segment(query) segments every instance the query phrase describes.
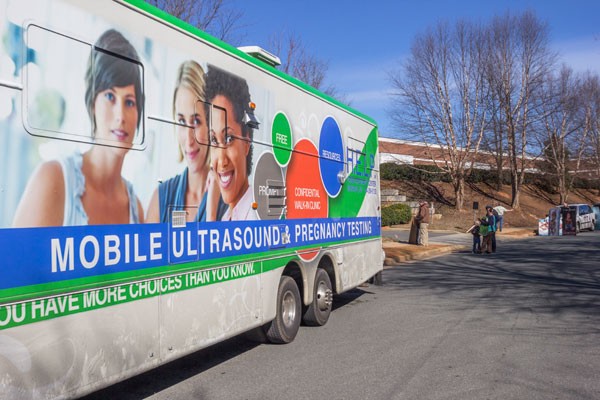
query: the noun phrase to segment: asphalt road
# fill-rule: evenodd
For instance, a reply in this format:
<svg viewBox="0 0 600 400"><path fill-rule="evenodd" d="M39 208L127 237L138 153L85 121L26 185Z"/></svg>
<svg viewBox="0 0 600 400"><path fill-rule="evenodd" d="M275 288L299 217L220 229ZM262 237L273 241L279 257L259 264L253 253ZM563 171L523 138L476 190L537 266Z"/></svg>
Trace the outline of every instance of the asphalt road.
<svg viewBox="0 0 600 400"><path fill-rule="evenodd" d="M495 255L475 255L465 252L410 263L384 270L384 285L359 288L337 297L329 323L321 328L302 327L295 341L288 345L257 345L239 337L217 345L97 393L88 399L320 399L599 399L600 393L600 231L571 237L533 237L504 241Z"/></svg>

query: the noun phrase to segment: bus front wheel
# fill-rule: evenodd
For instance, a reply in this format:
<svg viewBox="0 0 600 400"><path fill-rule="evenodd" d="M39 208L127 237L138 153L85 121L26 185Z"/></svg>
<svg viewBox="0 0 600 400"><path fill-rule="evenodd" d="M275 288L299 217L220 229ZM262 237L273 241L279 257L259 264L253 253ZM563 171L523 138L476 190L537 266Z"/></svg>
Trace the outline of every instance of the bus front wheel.
<svg viewBox="0 0 600 400"><path fill-rule="evenodd" d="M294 279L288 276L282 276L279 285L277 296L277 311L275 319L271 322L266 333L267 338L270 342L281 344L289 343L293 341L299 329L301 318L301 299L298 287Z"/></svg>

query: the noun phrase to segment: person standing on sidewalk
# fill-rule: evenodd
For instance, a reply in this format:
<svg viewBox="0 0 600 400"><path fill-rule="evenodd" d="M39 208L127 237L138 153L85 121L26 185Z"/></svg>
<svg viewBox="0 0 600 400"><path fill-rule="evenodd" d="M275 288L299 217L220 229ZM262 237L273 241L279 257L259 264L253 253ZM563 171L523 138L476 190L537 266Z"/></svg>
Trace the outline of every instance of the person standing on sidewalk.
<svg viewBox="0 0 600 400"><path fill-rule="evenodd" d="M428 246L428 227L431 219L430 214L429 206L427 201L422 201L419 205L419 210L416 219L419 227L418 232L418 245Z"/></svg>
<svg viewBox="0 0 600 400"><path fill-rule="evenodd" d="M473 237L473 244L472 253L475 254L479 254L482 252L481 248L480 229L481 221L477 220L475 220L473 225L465 232L467 233L471 233Z"/></svg>
<svg viewBox="0 0 600 400"><path fill-rule="evenodd" d="M481 246L480 253L484 253L487 254L491 253L491 236L489 236L489 227L487 224L487 217L482 217L480 221L479 230L480 235L482 236L482 241Z"/></svg>
<svg viewBox="0 0 600 400"><path fill-rule="evenodd" d="M496 252L496 240L495 233L497 225L496 217L493 211L493 207L487 204L486 209L486 216L484 220L482 220L482 225L488 226L488 243L491 244L491 252L494 253ZM485 252L489 254L490 247L489 244Z"/></svg>
<svg viewBox="0 0 600 400"><path fill-rule="evenodd" d="M492 209L496 212L495 214L497 218L497 230L501 232L502 232L503 226L503 217L505 212L509 212L514 210L512 209L508 209L504 207L501 205L497 205Z"/></svg>

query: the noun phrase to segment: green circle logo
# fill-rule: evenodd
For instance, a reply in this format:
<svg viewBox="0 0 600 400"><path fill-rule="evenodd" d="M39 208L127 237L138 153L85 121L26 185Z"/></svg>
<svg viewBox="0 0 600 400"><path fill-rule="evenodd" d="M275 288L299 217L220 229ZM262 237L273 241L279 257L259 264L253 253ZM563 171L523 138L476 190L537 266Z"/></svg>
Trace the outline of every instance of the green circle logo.
<svg viewBox="0 0 600 400"><path fill-rule="evenodd" d="M283 167L287 165L291 158L292 146L292 133L290 124L285 114L279 111L274 118L272 126L272 139L273 153L277 162Z"/></svg>

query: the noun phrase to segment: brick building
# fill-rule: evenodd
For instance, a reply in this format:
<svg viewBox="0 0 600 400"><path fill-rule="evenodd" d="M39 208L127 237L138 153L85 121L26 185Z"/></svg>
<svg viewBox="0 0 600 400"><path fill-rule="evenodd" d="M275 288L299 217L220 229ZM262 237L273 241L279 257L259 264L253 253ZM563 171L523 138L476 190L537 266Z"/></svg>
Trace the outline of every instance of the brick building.
<svg viewBox="0 0 600 400"><path fill-rule="evenodd" d="M440 167L444 166L443 148L438 145L429 144L422 142L380 137L379 141L380 163L392 163L412 165L434 165L434 158ZM493 154L488 152L480 151L476 158L474 167L478 169L490 169L495 168L496 164ZM534 172L538 171L536 167L534 158L528 158L528 172ZM508 159L504 157L503 168L508 170ZM467 164L467 167L471 165Z"/></svg>

